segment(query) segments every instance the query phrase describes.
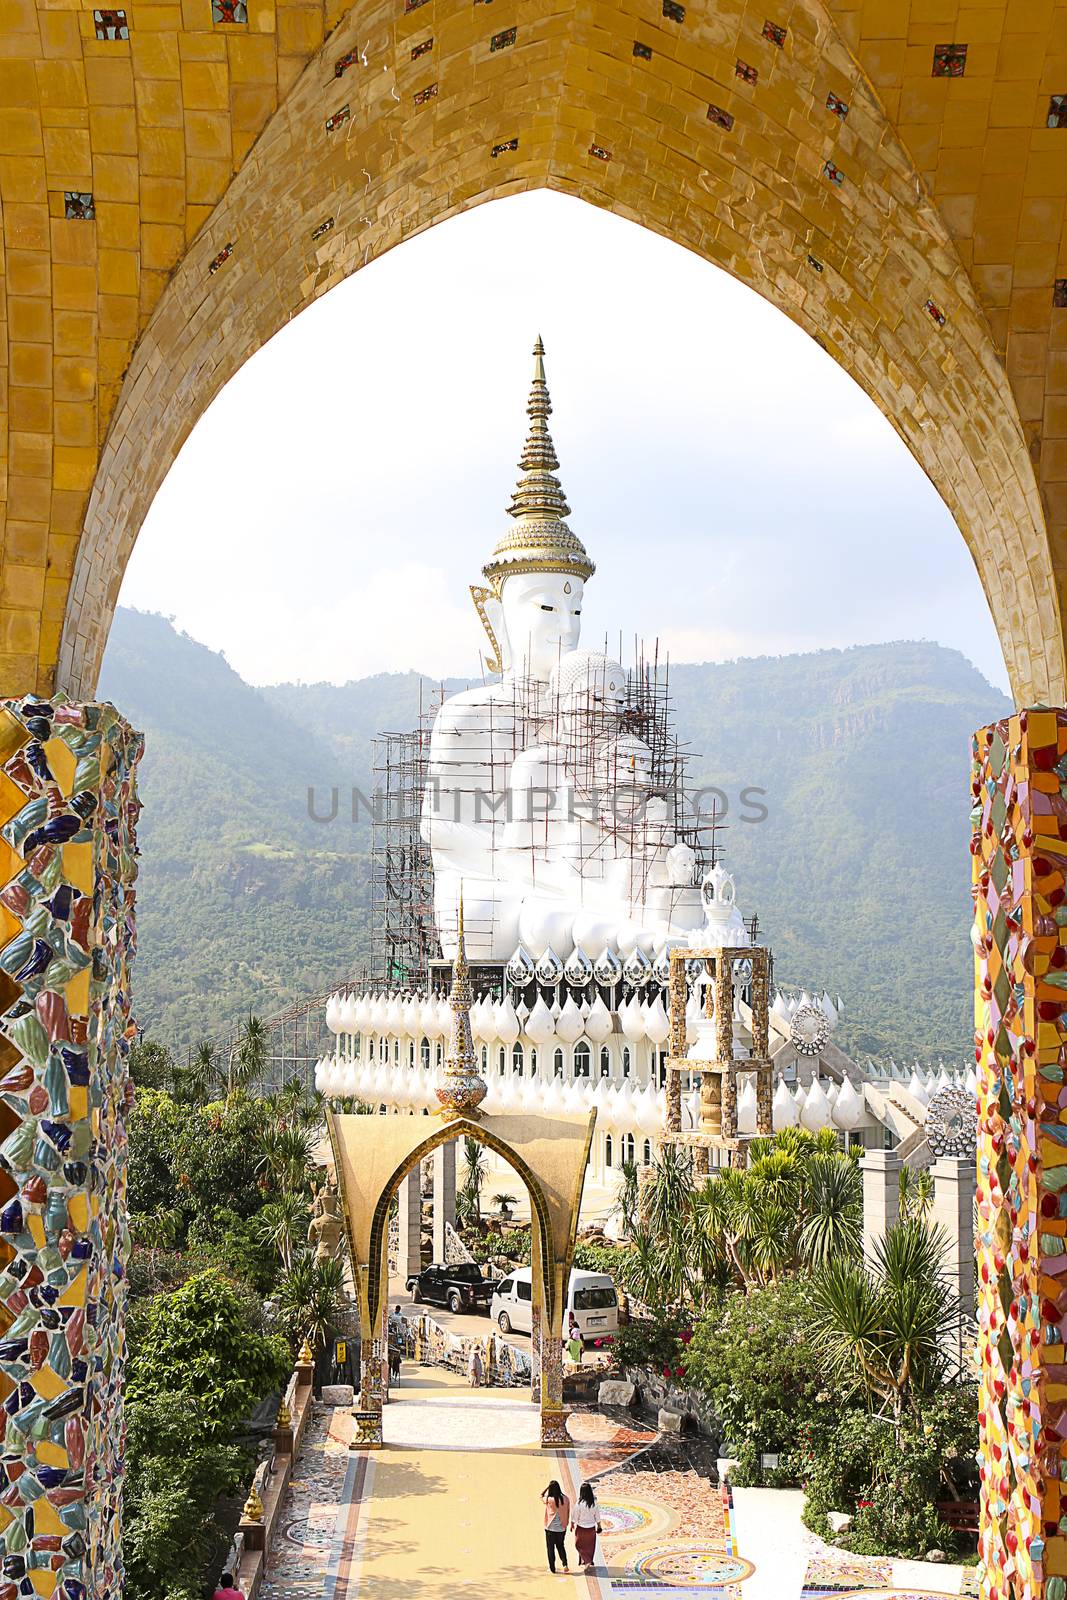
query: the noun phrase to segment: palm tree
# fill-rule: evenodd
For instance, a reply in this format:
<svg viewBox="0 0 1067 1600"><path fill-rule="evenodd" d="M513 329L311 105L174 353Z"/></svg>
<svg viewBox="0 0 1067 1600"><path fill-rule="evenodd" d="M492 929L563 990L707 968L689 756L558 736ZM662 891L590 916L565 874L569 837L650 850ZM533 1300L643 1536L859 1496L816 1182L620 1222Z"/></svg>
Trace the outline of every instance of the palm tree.
<svg viewBox="0 0 1067 1600"><path fill-rule="evenodd" d="M188 1064L180 1073L182 1097L194 1104L201 1105L207 1101L217 1078L217 1064L216 1047L212 1041L203 1040L195 1048Z"/></svg>
<svg viewBox="0 0 1067 1600"><path fill-rule="evenodd" d="M475 1222L481 1224L481 1187L488 1174L488 1162L484 1149L478 1141L468 1137L464 1137L464 1177L461 1191L465 1209Z"/></svg>
<svg viewBox="0 0 1067 1600"><path fill-rule="evenodd" d="M284 1324L293 1347L306 1336L313 1349L323 1345L332 1327L344 1289L344 1264L335 1258L316 1262L309 1253L297 1258L281 1281L277 1297Z"/></svg>
<svg viewBox="0 0 1067 1600"><path fill-rule="evenodd" d="M309 1209L305 1199L301 1194L291 1191L283 1191L279 1198L263 1207L258 1219L267 1240L277 1248L283 1269L288 1273L293 1267L295 1249L298 1244L306 1241L309 1219Z"/></svg>
<svg viewBox="0 0 1067 1600"><path fill-rule="evenodd" d="M620 1220L622 1236L626 1240L631 1239L637 1223L639 1200L639 1178L636 1160L623 1160L620 1170L622 1180L617 1189L613 1212Z"/></svg>
<svg viewBox="0 0 1067 1600"><path fill-rule="evenodd" d="M814 1266L824 1266L834 1257L856 1257L860 1250L862 1215L862 1180L856 1164L839 1156L818 1155L812 1159L808 1174L806 1202L807 1215L800 1228L798 1238L799 1250L805 1261Z"/></svg>
<svg viewBox="0 0 1067 1600"><path fill-rule="evenodd" d="M934 1189L932 1174L928 1169L912 1169L904 1165L900 1171L899 1197L900 1201L900 1213L903 1218L925 1220L933 1203Z"/></svg>
<svg viewBox="0 0 1067 1600"><path fill-rule="evenodd" d="M229 1066L229 1090L230 1094L243 1092L256 1079L262 1077L267 1057L268 1030L263 1022L250 1010L247 1020L243 1025L235 1045L231 1051Z"/></svg>
<svg viewBox="0 0 1067 1600"><path fill-rule="evenodd" d="M895 1224L877 1244L871 1269L856 1259L834 1259L813 1274L813 1334L833 1371L866 1391L870 1399L888 1406L898 1426L905 1409L938 1388L945 1377L950 1336L955 1329L959 1309L950 1291L944 1264L947 1240L942 1230L931 1230L922 1221L908 1220Z"/></svg>

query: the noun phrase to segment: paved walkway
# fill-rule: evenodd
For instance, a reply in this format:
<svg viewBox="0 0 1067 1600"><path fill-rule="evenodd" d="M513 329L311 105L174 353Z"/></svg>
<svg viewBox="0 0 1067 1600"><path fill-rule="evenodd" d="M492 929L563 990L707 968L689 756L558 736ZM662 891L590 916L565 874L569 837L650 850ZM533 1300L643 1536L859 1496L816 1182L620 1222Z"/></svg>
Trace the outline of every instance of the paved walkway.
<svg viewBox="0 0 1067 1600"><path fill-rule="evenodd" d="M854 1558L820 1544L800 1525L800 1493L738 1490L737 1503L710 1480L702 1444L661 1442L643 1426L589 1412L572 1416L573 1449L547 1453L536 1446L537 1412L515 1389L472 1392L456 1373L410 1365L385 1414L385 1449L370 1453L350 1453L348 1413L316 1407L286 1501L262 1600L445 1600L458 1594L470 1600L530 1600L560 1586L589 1600L809 1600L853 1594L868 1600L924 1600L976 1592L960 1569ZM558 1477L573 1498L582 1479L594 1479L604 1525L595 1577L576 1576L571 1535L572 1577L552 1579L546 1570L540 1494L549 1478Z"/></svg>

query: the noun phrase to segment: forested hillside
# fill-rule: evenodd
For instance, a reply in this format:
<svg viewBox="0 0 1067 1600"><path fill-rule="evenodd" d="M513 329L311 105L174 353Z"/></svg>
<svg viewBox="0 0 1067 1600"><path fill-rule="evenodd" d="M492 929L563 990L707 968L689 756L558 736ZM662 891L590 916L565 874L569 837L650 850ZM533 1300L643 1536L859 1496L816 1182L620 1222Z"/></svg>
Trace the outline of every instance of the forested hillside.
<svg viewBox="0 0 1067 1600"><path fill-rule="evenodd" d="M781 978L828 987L845 996L850 1046L879 1054L961 1054L969 1048L968 760L972 729L1008 710L1008 702L959 654L931 644L901 643L712 665L671 667L679 733L692 752L691 777L725 796L725 827L720 836L746 915L757 909ZM137 1008L141 1024L180 1047L205 1035L222 1036L249 1006L267 1016L363 967L370 954L369 826L351 819L351 788L370 791L374 732L411 726L433 686L414 673L381 675L347 684L250 688L219 655L176 633L165 618L119 610L109 643L100 691L145 731ZM336 786L339 815L329 823L311 820L309 788L317 815L329 815Z"/></svg>

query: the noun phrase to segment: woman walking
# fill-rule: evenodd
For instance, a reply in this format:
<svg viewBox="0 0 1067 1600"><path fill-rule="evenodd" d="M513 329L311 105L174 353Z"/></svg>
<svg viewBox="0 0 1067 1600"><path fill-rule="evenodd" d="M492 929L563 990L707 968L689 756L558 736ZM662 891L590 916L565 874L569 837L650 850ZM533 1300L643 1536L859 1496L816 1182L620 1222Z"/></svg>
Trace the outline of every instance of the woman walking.
<svg viewBox="0 0 1067 1600"><path fill-rule="evenodd" d="M588 1573L594 1568L596 1539L601 1530L598 1505L590 1482L584 1482L581 1486L571 1525L575 1538L578 1560Z"/></svg>
<svg viewBox="0 0 1067 1600"><path fill-rule="evenodd" d="M480 1346L475 1342L471 1349L468 1364L468 1380L471 1387L475 1388L483 1386L484 1374L484 1365Z"/></svg>
<svg viewBox="0 0 1067 1600"><path fill-rule="evenodd" d="M565 1535L570 1513L570 1501L557 1480L551 1480L543 1493L545 1538L549 1570L553 1573L557 1571L555 1558L558 1554L564 1573L569 1571L565 1542Z"/></svg>

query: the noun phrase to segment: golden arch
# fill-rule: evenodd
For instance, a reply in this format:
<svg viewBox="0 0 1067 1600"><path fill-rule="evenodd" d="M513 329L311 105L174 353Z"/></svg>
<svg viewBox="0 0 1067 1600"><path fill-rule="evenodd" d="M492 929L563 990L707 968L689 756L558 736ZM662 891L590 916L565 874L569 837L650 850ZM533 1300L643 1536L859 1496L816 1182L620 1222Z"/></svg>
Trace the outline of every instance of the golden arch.
<svg viewBox="0 0 1067 1600"><path fill-rule="evenodd" d="M533 1265L535 1316L540 1326L542 1443L567 1442L562 1399L561 1341L566 1287L573 1258L584 1181L596 1116L595 1109L587 1117L553 1116L459 1117L427 1126L422 1117L378 1117L326 1114L360 1308L362 1390L358 1442L372 1446L381 1442L381 1333L388 1292L388 1217L392 1198L403 1179L440 1146L469 1136L509 1162L528 1187L534 1220Z"/></svg>
<svg viewBox="0 0 1067 1600"><path fill-rule="evenodd" d="M0 687L92 693L123 571L148 504L194 422L231 374L286 321L361 265L420 229L492 197L544 185L574 194L669 236L758 290L821 342L878 403L951 507L980 571L1019 701L1067 699L1060 601L1067 560L1067 381L1054 305L1065 196L1058 136L1044 121L1056 41L1006 0L986 6L962 90L931 78L932 50L912 41L908 9L869 0L782 0L779 41L750 9L703 0L641 19L619 3L533 16L510 0L507 18L461 0L376 0L351 8L325 0L263 0L247 30L214 27L209 0L188 0L180 28L97 42L88 11L59 28L52 10L18 7L18 116L0 136L0 175L10 255L11 473L0 592ZM50 216L74 181L94 191L94 221ZM86 101L95 108L86 133L60 139L50 129L82 125ZM87 174L67 170L84 146Z"/></svg>

